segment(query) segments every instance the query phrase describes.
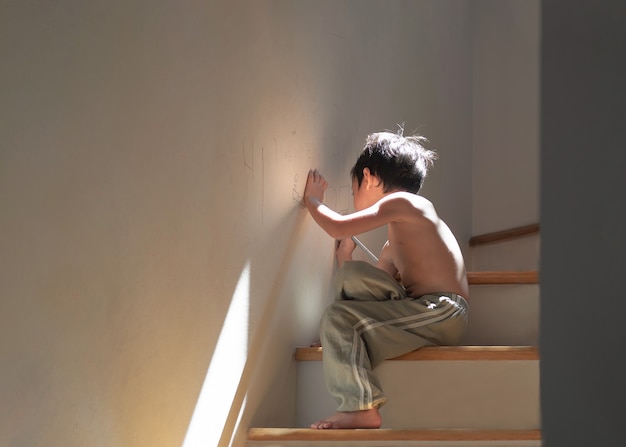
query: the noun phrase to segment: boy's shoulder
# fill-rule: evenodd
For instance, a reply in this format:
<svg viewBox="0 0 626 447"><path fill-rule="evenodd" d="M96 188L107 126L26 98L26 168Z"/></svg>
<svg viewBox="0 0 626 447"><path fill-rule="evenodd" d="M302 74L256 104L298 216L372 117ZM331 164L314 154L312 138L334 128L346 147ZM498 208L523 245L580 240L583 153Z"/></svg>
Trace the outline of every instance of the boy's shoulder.
<svg viewBox="0 0 626 447"><path fill-rule="evenodd" d="M395 191L386 195L378 201L380 203L389 202L393 202L409 204L412 206L421 208L424 207L433 207L433 203L421 195L406 191Z"/></svg>
<svg viewBox="0 0 626 447"><path fill-rule="evenodd" d="M385 208L392 208L396 213L403 214L418 214L423 216L430 215L436 215L435 208L431 201L417 194L406 191L395 191L387 195L379 200L378 205Z"/></svg>

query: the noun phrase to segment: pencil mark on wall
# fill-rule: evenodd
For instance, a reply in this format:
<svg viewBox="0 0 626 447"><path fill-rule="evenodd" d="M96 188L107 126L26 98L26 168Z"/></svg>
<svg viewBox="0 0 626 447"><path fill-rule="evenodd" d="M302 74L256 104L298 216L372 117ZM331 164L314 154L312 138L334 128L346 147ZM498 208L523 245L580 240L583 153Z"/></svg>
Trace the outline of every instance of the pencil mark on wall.
<svg viewBox="0 0 626 447"><path fill-rule="evenodd" d="M265 182L266 159L264 146L256 146L254 140L250 142L242 140L242 158L245 182L248 193L248 197L256 201L256 205L254 208L262 223L264 222L265 194L266 187ZM260 155L256 155L256 163L255 160L255 152L260 151Z"/></svg>
<svg viewBox="0 0 626 447"><path fill-rule="evenodd" d="M324 203L332 209L341 214L346 214L350 212L351 196L351 186L344 185L337 187L329 185L325 192ZM297 191L296 183L297 181L297 174L294 183L293 196L295 202ZM298 195L300 201L302 197Z"/></svg>
<svg viewBox="0 0 626 447"><path fill-rule="evenodd" d="M350 209L350 203L351 187L347 185L339 187L337 195L337 211L341 214L345 214L349 213Z"/></svg>
<svg viewBox="0 0 626 447"><path fill-rule="evenodd" d="M248 171L254 173L254 149L253 144L250 149L246 147L245 139L242 143L242 149L244 168L246 175Z"/></svg>
<svg viewBox="0 0 626 447"><path fill-rule="evenodd" d="M329 185L325 192L324 203L330 208L336 211L337 209L337 190L334 186Z"/></svg>
<svg viewBox="0 0 626 447"><path fill-rule="evenodd" d="M300 193L298 189L298 186L299 174L296 173L293 178L292 197L293 202L302 205L303 197Z"/></svg>
<svg viewBox="0 0 626 447"><path fill-rule="evenodd" d="M337 187L329 185L326 191L325 197L325 201L328 206L332 209L341 214L346 214L350 212L350 205L351 187L347 185Z"/></svg>

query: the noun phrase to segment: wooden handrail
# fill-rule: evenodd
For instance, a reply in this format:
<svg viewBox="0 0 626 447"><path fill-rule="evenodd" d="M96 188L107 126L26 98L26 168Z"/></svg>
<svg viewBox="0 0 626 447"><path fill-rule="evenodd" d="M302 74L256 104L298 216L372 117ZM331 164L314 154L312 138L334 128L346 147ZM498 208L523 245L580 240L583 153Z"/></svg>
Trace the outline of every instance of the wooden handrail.
<svg viewBox="0 0 626 447"><path fill-rule="evenodd" d="M540 224L538 223L517 227L505 230L478 235L470 238L469 241L469 246L475 246L497 242L501 242L516 239L521 237L528 236L535 234L539 234L540 230Z"/></svg>
<svg viewBox="0 0 626 447"><path fill-rule="evenodd" d="M533 346L431 346L419 349L390 360L397 361L412 361L435 360L455 361L462 360L539 360L539 355L538 348ZM321 361L323 351L321 347L302 347L296 348L295 355L296 361Z"/></svg>
<svg viewBox="0 0 626 447"><path fill-rule="evenodd" d="M469 285L509 284L539 284L539 275L538 271L480 271L478 272L467 272L467 277Z"/></svg>

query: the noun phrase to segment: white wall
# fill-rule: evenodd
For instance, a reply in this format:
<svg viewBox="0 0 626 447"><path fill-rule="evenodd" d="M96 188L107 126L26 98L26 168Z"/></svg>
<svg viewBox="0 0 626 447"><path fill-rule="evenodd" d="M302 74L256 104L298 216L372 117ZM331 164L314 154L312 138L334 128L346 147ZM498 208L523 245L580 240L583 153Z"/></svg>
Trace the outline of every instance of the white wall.
<svg viewBox="0 0 626 447"><path fill-rule="evenodd" d="M473 235L481 234L533 223L539 222L539 80L540 2L536 0L476 0L472 2L473 20L473 162Z"/></svg>
<svg viewBox="0 0 626 447"><path fill-rule="evenodd" d="M345 207L348 171L367 133L404 124L426 135L441 156L425 186L424 195L432 199L461 240L471 235L471 4L457 1L388 2L324 2L72 1L53 2L4 2L0 14L1 102L0 111L1 295L0 304L0 444L10 446L144 446L205 445L239 436L247 424L288 424L293 420L293 346L313 340L319 315L329 298L326 292L332 268L332 241L317 228L297 203L308 167L320 166L332 185L329 203Z"/></svg>

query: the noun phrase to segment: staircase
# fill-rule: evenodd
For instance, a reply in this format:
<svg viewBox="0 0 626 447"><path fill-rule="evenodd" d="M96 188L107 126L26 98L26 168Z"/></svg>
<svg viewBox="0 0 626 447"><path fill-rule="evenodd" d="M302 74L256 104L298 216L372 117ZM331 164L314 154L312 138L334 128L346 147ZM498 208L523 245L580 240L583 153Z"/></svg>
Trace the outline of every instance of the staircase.
<svg viewBox="0 0 626 447"><path fill-rule="evenodd" d="M537 270L538 262L538 224L472 238L469 242L471 249L471 264L477 271L469 272L470 294L470 319L463 347L427 347L384 362L376 370L388 399L387 404L381 408L384 426L379 430L313 430L306 428L250 428L246 447L284 447L355 446L372 447L417 446L476 447L480 446L503 447L539 447L541 443L540 422L538 330L539 287ZM297 397L297 427L304 427L333 413L337 405L326 391L321 366L322 348L297 348L295 352L298 378ZM485 250L503 253L502 259L496 259L497 263L508 270L493 269L493 254L486 256Z"/></svg>

